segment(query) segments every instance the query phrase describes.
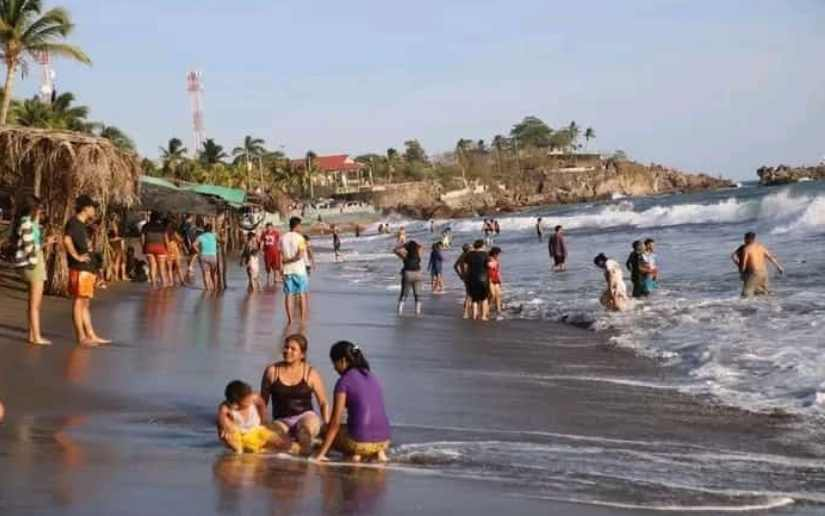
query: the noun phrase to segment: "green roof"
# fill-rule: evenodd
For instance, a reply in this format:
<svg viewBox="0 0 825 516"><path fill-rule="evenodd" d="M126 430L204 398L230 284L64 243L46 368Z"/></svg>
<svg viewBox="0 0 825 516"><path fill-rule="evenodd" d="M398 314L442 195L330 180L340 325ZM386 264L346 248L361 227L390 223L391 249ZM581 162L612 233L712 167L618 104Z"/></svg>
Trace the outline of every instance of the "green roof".
<svg viewBox="0 0 825 516"><path fill-rule="evenodd" d="M189 191L199 194L213 196L221 199L234 207L240 207L244 205L247 199L247 194L244 190L206 184L182 184L179 186L168 180L161 178L144 175L140 177L140 181L144 183L176 190Z"/></svg>
<svg viewBox="0 0 825 516"><path fill-rule="evenodd" d="M190 185L182 186L181 189L193 191L200 194L216 196L222 199L232 205L238 207L244 204L246 201L247 193L243 190L230 188L213 185L201 184L197 185Z"/></svg>
<svg viewBox="0 0 825 516"><path fill-rule="evenodd" d="M177 190L178 188L175 184L169 181L162 178L155 177L143 175L139 177L141 182L158 186L175 189Z"/></svg>

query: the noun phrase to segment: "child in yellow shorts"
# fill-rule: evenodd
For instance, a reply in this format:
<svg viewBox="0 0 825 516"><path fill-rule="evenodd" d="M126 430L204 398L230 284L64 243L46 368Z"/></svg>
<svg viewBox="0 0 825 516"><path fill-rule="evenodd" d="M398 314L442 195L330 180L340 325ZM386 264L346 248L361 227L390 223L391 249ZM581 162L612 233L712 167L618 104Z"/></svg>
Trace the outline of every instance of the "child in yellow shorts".
<svg viewBox="0 0 825 516"><path fill-rule="evenodd" d="M288 449L290 444L289 440L284 438L263 425L266 407L261 397L247 384L238 379L229 383L225 390L225 401L219 405L217 418L219 437L224 444L237 453L256 453L266 449Z"/></svg>

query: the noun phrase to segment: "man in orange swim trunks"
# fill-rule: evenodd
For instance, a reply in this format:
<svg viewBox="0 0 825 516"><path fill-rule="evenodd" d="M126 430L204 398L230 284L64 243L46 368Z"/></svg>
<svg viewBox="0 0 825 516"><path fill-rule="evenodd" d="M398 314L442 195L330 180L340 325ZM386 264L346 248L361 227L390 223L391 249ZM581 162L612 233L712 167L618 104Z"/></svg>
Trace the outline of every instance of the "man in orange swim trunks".
<svg viewBox="0 0 825 516"><path fill-rule="evenodd" d="M64 233L64 245L66 250L69 269L69 293L73 298L73 321L78 345L87 346L95 346L112 342L97 336L91 323L90 305L97 279L96 266L93 261L89 246L87 235L87 224L94 219L96 212L96 204L88 195L80 195L76 201L76 215L67 223Z"/></svg>

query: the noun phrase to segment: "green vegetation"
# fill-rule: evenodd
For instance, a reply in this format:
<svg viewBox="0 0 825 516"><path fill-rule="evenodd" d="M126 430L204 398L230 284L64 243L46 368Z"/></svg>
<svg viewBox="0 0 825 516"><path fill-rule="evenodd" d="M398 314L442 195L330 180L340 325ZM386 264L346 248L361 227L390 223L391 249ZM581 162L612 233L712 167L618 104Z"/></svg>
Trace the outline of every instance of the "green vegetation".
<svg viewBox="0 0 825 516"><path fill-rule="evenodd" d="M579 139L584 138L586 144L597 137L595 131L589 127L583 131L575 121L555 131L538 117L529 116L513 126L508 136L494 135L489 146L484 139L477 140L462 138L458 140L453 151L430 158L416 139L405 142L406 151L401 155L393 148L388 149L385 155L371 153L358 156L355 160L369 166L377 183L388 183L419 180L423 179L436 181L448 187L460 187L473 180L490 183L495 182L505 183L520 179L525 172L551 160L564 163L575 162L576 158L575 152L584 148Z"/></svg>
<svg viewBox="0 0 825 516"><path fill-rule="evenodd" d="M26 68L30 59L36 58L38 54L46 53L51 57L64 57L87 64L92 63L82 50L63 41L74 30L68 10L58 7L43 12L41 0L0 0L0 46L3 60L6 66L6 75L3 92L2 110L0 110L0 125L6 125L12 101L12 93L15 75L19 68Z"/></svg>

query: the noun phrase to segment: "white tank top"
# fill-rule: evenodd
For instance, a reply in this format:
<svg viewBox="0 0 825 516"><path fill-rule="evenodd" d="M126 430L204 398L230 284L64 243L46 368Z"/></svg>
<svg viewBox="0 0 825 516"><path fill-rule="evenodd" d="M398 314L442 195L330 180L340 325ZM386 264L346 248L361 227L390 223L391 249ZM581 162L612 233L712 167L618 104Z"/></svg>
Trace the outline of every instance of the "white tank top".
<svg viewBox="0 0 825 516"><path fill-rule="evenodd" d="M242 432L246 432L256 427L261 425L261 420L258 412L255 406L253 405L244 410L237 410L231 409L229 410L230 416L233 422Z"/></svg>

